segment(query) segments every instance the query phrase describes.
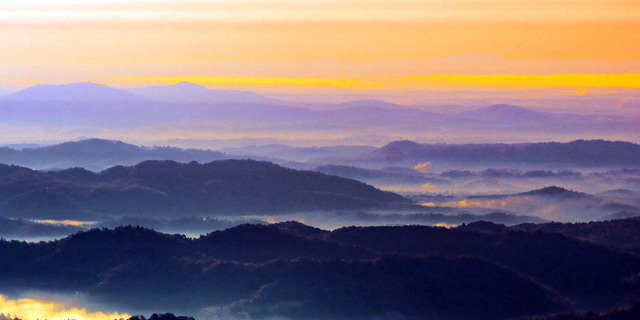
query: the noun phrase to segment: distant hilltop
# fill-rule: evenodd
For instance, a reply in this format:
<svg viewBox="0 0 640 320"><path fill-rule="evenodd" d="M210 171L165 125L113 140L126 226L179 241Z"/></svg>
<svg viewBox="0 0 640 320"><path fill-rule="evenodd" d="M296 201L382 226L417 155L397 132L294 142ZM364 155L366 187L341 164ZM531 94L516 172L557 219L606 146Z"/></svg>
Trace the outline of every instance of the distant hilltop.
<svg viewBox="0 0 640 320"><path fill-rule="evenodd" d="M413 165L426 162L489 166L496 165L540 165L574 167L613 167L636 168L640 167L640 145L628 142L599 140L577 140L565 143L557 142L501 144L421 144L406 140L393 142L379 148L368 146L339 146L318 148L314 147L305 148L282 145L256 146L241 148L226 148L224 153L219 151L170 147L142 147L115 140L95 139L85 139L47 146L29 146L22 149L14 149L10 147L0 147L0 163L17 165L37 169L63 169L75 167L82 167L89 170L98 171L117 165L133 165L146 160L172 160L180 162L208 162L216 160L249 158L266 160L283 164L316 159L321 162L328 161L335 163L365 164L372 163Z"/></svg>
<svg viewBox="0 0 640 320"><path fill-rule="evenodd" d="M634 143L618 141L592 140L576 140L568 143L553 142L509 144L476 144L446 145L420 144L410 141L396 141L370 153L367 158L371 160L381 160L392 162L412 161L416 162L437 161L457 163L504 164L562 164L576 166L629 166L636 167L640 166L640 145Z"/></svg>

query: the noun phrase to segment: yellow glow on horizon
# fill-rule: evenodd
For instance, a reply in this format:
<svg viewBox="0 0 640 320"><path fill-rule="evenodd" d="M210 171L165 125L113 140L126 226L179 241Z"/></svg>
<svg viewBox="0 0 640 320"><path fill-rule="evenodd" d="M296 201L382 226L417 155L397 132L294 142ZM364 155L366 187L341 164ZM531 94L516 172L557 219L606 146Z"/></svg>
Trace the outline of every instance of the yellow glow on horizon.
<svg viewBox="0 0 640 320"><path fill-rule="evenodd" d="M639 88L638 81L616 73L638 73L640 57L640 1L634 0L409 0L403 1L381 0L183 0L24 0L0 2L0 86L5 87L23 87L28 83L17 79L31 78L46 83L67 83L72 81L114 82L108 79L123 78L123 82L141 82L140 76L168 75L200 77L154 77L156 82L171 83L186 81L207 85L223 85L277 87L316 87L320 88L385 89L403 91L462 86L500 87L562 86ZM484 61L449 64L445 61L406 63L407 59L427 59L479 54L503 57ZM338 59L341 66L333 68L315 68L304 59ZM234 62L247 62L248 69L239 68ZM491 76L449 76L461 73ZM560 76L529 76L554 73ZM300 63L281 64L282 60ZM630 67L620 66L627 60ZM507 77L496 74L516 74Z"/></svg>
<svg viewBox="0 0 640 320"><path fill-rule="evenodd" d="M173 84L181 82L189 82L201 85L234 86L274 87L320 87L341 89L378 90L458 90L462 88L471 88L478 90L497 88L537 88L541 87L556 88L578 88L577 92L586 92L586 88L609 88L640 89L640 74L434 74L430 75L380 75L363 77L333 78L260 77L230 76L149 76L118 78L109 80L114 82L145 83L158 83ZM416 170L427 168L429 163L415 165Z"/></svg>
<svg viewBox="0 0 640 320"><path fill-rule="evenodd" d="M612 88L616 87L625 88L640 88L640 74L558 74L536 75L505 74L501 75L480 75L458 74L439 74L435 75L412 75L402 76L398 83L400 86L418 86L457 87L462 86L481 87L485 86L514 87L576 87L583 88L587 87L604 88Z"/></svg>
<svg viewBox="0 0 640 320"><path fill-rule="evenodd" d="M67 308L64 304L48 301L42 301L28 298L24 298L15 300L7 299L2 295L0 295L0 311L6 314L11 314L11 317L17 317L24 320L49 319L72 319L95 320L101 320L126 319L131 317L131 315L114 312L109 314L102 312L89 312L84 308Z"/></svg>
<svg viewBox="0 0 640 320"><path fill-rule="evenodd" d="M363 82L356 78L301 78L279 77L247 77L225 76L167 76L165 77L136 77L112 79L112 81L123 82L157 82L171 84L182 82L188 82L203 85L236 85L259 86L283 86L304 87L308 86L317 87L360 88L372 88L379 87L380 83L370 82Z"/></svg>

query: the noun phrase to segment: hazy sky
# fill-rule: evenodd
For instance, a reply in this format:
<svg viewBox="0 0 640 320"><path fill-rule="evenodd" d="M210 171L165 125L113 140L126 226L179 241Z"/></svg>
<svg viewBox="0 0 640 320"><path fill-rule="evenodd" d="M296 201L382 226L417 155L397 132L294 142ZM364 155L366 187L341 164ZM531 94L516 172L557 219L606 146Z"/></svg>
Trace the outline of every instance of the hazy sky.
<svg viewBox="0 0 640 320"><path fill-rule="evenodd" d="M640 2L636 0L423 0L395 1L387 0L208 0L159 1L145 0L48 1L44 0L22 0L11 5L7 1L0 3L0 88L15 90L36 84L86 81L99 82L119 87L129 87L190 81L216 87L265 91L289 91L304 88L321 89L402 90L532 87L640 88Z"/></svg>

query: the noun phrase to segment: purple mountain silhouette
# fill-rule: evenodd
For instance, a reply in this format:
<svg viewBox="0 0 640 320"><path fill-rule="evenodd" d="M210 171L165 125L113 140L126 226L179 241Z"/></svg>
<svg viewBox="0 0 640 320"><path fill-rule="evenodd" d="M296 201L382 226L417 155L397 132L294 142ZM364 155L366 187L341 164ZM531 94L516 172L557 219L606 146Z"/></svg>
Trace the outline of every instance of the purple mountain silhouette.
<svg viewBox="0 0 640 320"><path fill-rule="evenodd" d="M147 100L123 90L114 88L99 84L91 83L74 83L62 85L37 85L3 97L2 100L7 101L46 101L50 102L59 101L82 102L142 102Z"/></svg>

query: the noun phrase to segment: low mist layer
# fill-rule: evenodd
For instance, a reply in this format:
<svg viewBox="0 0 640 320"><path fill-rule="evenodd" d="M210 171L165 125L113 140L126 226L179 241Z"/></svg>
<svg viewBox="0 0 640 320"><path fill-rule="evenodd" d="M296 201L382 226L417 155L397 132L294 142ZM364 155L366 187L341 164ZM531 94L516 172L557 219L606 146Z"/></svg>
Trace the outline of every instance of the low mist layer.
<svg viewBox="0 0 640 320"><path fill-rule="evenodd" d="M63 301L41 300L37 298L26 298L10 299L0 294L0 309L6 317L14 317L23 320L50 319L72 319L95 320L101 320L126 319L131 316L125 313L96 311L92 312L82 307L72 307L68 306L69 301Z"/></svg>

